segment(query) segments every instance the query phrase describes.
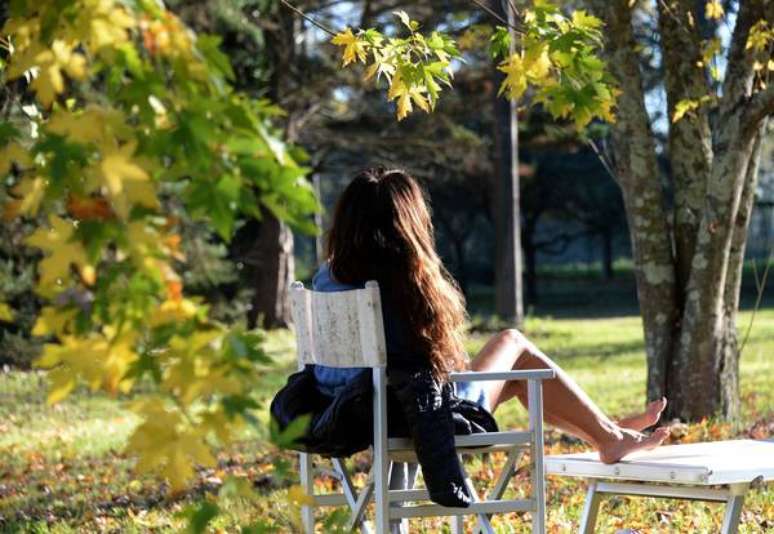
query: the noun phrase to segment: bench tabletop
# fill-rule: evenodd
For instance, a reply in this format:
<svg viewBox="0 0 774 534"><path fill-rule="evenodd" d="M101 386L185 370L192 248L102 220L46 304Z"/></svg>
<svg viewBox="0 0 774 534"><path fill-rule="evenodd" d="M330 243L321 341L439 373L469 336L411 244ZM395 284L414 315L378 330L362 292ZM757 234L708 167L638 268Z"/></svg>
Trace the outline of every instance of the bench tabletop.
<svg viewBox="0 0 774 534"><path fill-rule="evenodd" d="M774 480L774 440L735 440L662 446L656 449L633 454L617 464L602 464L595 452L548 456L544 460L547 474L593 478L618 479L646 482L662 482L705 485L743 483L759 479L766 481Z"/></svg>

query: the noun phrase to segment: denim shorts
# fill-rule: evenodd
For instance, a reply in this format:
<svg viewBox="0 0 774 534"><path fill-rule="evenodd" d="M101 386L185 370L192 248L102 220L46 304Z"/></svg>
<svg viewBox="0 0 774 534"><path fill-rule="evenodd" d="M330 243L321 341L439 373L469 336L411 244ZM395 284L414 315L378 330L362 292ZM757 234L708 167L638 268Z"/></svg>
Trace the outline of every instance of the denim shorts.
<svg viewBox="0 0 774 534"><path fill-rule="evenodd" d="M486 410L492 412L483 382L477 381L454 382L455 392L456 396L462 399L466 399L478 404Z"/></svg>

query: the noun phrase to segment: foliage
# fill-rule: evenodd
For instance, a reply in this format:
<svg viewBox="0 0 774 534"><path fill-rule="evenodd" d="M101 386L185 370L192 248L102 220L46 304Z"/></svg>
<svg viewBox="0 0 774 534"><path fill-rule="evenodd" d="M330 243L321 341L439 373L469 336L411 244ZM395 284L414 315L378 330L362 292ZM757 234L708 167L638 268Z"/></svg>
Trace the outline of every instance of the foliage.
<svg viewBox="0 0 774 534"><path fill-rule="evenodd" d="M523 14L518 42L512 43L511 29L500 26L490 37L492 57L502 59L497 68L506 74L498 94L505 94L512 100L519 100L530 87L534 90L534 103L541 103L556 118L571 118L580 129L596 117L613 122L613 109L616 92L599 54L602 45L601 20L578 9L568 18L553 4L541 0ZM394 13L410 33L408 38L386 38L374 28L354 32L348 28L334 36L331 43L343 47L342 66L357 62L370 63L363 79L385 76L388 86L387 100L397 99L397 116L400 121L413 111L412 103L427 113L434 109L442 84L450 86L452 71L450 60L461 58L454 40L448 35L435 31L427 37L417 32L420 25L401 10Z"/></svg>
<svg viewBox="0 0 774 534"><path fill-rule="evenodd" d="M46 302L32 332L49 340L37 365L51 370L50 403L64 399L81 382L114 395L128 393L137 383L152 381L154 393L131 407L143 420L129 441L128 451L139 454L138 470L162 472L177 491L194 475L193 464L212 464L211 443L229 441L244 423L253 404L248 397L258 364L266 360L259 334L229 328L211 318L208 305L185 294L178 267L185 261L178 218L168 211L168 199L175 199L187 216L207 223L226 241L232 235L238 215L260 216L261 206L301 229L311 228L305 216L316 208L316 201L305 181L298 150L282 142L270 122L282 112L267 102L250 100L230 88L233 77L228 60L218 49L217 37L194 34L157 2L120 3L109 0L14 2L2 35L9 35L4 74L9 83L21 78L34 97L28 117L9 119L0 125L0 172L11 176L10 199L3 209L7 220L42 218L45 222L27 237L26 244L42 252L35 292Z"/></svg>
<svg viewBox="0 0 774 534"><path fill-rule="evenodd" d="M387 39L375 29L359 30L355 35L349 27L334 36L330 42L344 48L342 54L342 63L344 67L354 62L367 63L370 54L370 64L363 79L369 80L375 76L379 81L383 75L389 85L388 100L397 100L397 117L400 121L413 111L413 104L425 112L433 111L443 85L449 86L452 74L451 60L460 57L453 40L449 36L437 31L426 36L418 32L419 23L413 20L403 11L393 13L410 32L407 38L394 37Z"/></svg>

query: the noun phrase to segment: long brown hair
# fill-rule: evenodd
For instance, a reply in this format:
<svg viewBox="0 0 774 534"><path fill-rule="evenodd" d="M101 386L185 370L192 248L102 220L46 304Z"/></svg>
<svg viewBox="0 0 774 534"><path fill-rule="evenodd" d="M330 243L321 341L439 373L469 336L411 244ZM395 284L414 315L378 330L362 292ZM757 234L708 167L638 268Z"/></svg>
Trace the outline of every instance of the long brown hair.
<svg viewBox="0 0 774 534"><path fill-rule="evenodd" d="M327 243L327 252L331 274L339 281L352 284L374 279L387 286L398 313L403 313L406 324L411 330L412 340L429 360L435 375L443 380L451 371L465 368L462 333L466 317L464 299L457 285L444 267L437 253L429 208L422 189L414 178L402 170L378 168L362 170L344 190L337 204Z"/></svg>

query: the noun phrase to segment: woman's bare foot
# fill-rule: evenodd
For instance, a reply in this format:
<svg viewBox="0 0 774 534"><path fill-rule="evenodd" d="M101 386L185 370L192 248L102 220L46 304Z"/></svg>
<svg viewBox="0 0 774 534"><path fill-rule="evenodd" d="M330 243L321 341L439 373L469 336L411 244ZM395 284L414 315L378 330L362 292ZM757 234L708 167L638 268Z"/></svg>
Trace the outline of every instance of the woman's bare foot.
<svg viewBox="0 0 774 534"><path fill-rule="evenodd" d="M615 440L609 443L604 444L599 447L599 455L600 459L603 463L610 464L617 462L633 452L652 449L658 447L669 435L669 427L658 427L652 434L648 435L629 429L623 428L620 429L620 436Z"/></svg>
<svg viewBox="0 0 774 534"><path fill-rule="evenodd" d="M644 412L636 415L630 416L621 419L616 423L621 427L637 431L641 431L656 424L667 404L666 398L662 396L662 399L650 402L647 406Z"/></svg>

